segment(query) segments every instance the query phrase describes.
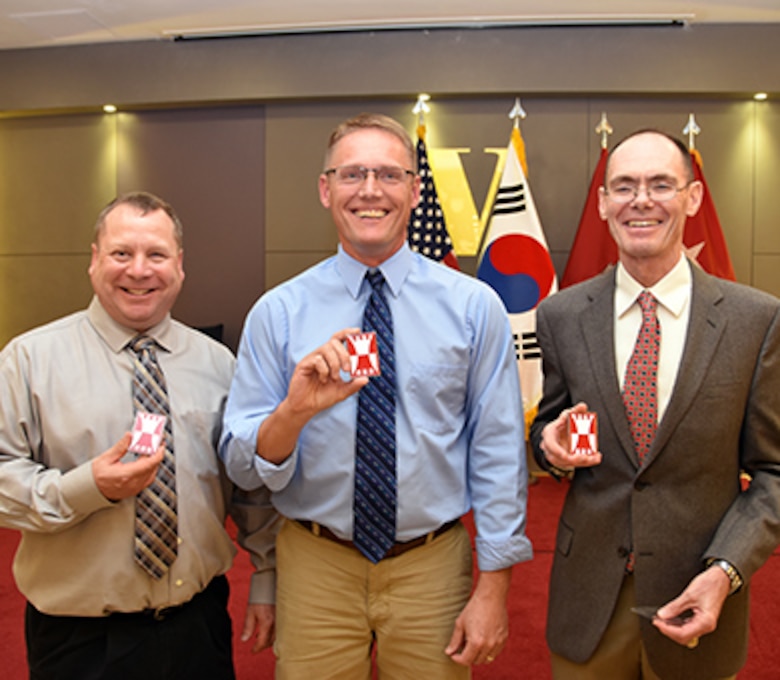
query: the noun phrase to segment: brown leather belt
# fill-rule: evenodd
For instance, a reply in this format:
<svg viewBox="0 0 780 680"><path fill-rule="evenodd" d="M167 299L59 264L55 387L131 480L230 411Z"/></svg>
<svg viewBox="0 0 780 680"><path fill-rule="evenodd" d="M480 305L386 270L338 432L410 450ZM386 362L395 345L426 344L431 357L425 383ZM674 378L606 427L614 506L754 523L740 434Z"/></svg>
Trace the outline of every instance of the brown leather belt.
<svg viewBox="0 0 780 680"><path fill-rule="evenodd" d="M387 552L384 559L399 556L413 549L429 543L457 525L460 520L456 519L444 524L437 529L419 537L408 541L395 543ZM340 538L329 529L319 523L308 520L292 520L299 525L309 531L316 536L328 539L333 542L352 549L358 550L352 541Z"/></svg>

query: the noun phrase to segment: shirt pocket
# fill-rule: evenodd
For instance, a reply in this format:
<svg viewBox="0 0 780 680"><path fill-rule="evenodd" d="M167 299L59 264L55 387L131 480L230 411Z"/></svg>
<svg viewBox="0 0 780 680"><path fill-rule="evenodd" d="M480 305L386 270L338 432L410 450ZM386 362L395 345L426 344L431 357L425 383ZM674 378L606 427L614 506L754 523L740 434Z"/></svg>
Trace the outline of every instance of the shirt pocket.
<svg viewBox="0 0 780 680"><path fill-rule="evenodd" d="M440 434L461 430L464 424L463 416L466 406L466 394L468 371L467 365L448 364L416 363L410 366L411 374L408 381L407 393L409 404L409 417L416 428L436 434Z"/></svg>

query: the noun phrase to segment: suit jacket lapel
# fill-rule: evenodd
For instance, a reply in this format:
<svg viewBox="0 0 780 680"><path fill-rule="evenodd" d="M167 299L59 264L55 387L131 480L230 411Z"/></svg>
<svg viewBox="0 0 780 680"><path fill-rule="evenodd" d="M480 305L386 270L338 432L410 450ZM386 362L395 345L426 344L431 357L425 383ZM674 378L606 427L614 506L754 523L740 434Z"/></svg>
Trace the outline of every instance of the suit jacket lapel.
<svg viewBox="0 0 780 680"><path fill-rule="evenodd" d="M633 463L637 464L633 441L626 416L615 365L614 330L614 301L615 269L613 268L594 281L593 290L589 292L589 305L580 312L580 319L591 365L593 378L606 408L606 415L615 431L625 453Z"/></svg>
<svg viewBox="0 0 780 680"><path fill-rule="evenodd" d="M711 366L712 358L725 328L726 320L720 312L717 305L724 298L721 289L717 284L717 280L691 265L693 279L689 325L684 349L671 398L658 428L654 442L648 454L648 465L667 443L699 391L702 382Z"/></svg>

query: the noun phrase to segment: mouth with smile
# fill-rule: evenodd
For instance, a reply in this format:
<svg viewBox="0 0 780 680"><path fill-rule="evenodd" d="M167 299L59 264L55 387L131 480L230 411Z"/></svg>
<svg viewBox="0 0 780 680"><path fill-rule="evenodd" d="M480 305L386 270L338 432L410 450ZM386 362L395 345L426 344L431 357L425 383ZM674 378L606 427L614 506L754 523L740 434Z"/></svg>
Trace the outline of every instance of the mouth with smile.
<svg viewBox="0 0 780 680"><path fill-rule="evenodd" d="M131 288L121 287L122 291L132 297L142 297L151 294L156 290L153 288L143 288L145 289L137 288Z"/></svg>
<svg viewBox="0 0 780 680"><path fill-rule="evenodd" d="M389 211L382 209L357 209L352 212L357 216L362 219L379 219L387 215Z"/></svg>
<svg viewBox="0 0 780 680"><path fill-rule="evenodd" d="M625 225L633 229L641 229L653 227L657 226L662 224L662 220L656 219L637 219L633 220L628 220Z"/></svg>

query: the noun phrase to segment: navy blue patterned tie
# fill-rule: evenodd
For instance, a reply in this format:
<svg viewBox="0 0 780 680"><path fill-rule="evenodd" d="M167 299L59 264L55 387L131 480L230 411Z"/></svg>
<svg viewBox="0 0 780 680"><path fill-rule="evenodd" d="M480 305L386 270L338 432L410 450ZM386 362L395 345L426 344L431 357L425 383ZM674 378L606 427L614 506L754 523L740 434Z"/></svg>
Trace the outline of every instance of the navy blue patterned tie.
<svg viewBox="0 0 780 680"><path fill-rule="evenodd" d="M365 309L362 331L376 331L381 374L371 378L368 384L359 392L356 437L354 520L353 543L368 559L375 563L381 560L395 541L396 515L396 454L395 405L396 382L392 316L383 290L384 278L380 271L368 271L366 277L373 288Z"/></svg>
<svg viewBox="0 0 780 680"><path fill-rule="evenodd" d="M175 479L175 466L173 452L173 436L168 395L164 376L157 361L154 340L147 336L137 336L128 345L134 360L133 401L135 410L159 414L166 416L165 433L166 453L153 483L136 496L135 541L134 553L136 562L154 578L160 578L177 556L177 503Z"/></svg>

